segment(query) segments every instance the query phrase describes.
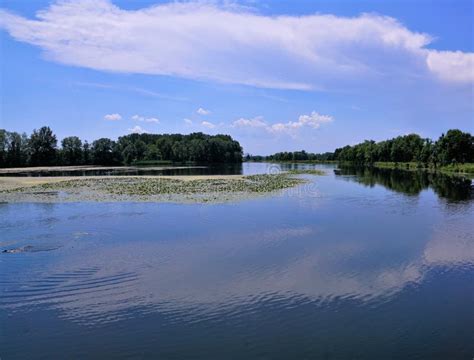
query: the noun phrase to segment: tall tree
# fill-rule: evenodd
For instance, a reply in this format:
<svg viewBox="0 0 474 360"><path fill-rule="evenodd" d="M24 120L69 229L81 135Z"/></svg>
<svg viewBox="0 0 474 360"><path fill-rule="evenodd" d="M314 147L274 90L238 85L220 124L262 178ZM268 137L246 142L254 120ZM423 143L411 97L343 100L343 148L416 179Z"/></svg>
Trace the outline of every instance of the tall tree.
<svg viewBox="0 0 474 360"><path fill-rule="evenodd" d="M36 166L46 166L55 164L56 160L57 150L57 140L55 136L50 128L45 126L37 130L35 129L31 135L29 147L30 147L30 159L31 165Z"/></svg>
<svg viewBox="0 0 474 360"><path fill-rule="evenodd" d="M422 148L420 152L419 156L417 160L421 163L425 165L425 166L431 164L429 163L434 163L436 166L436 162L434 158L434 145L432 140L427 138L428 139L424 139L423 147Z"/></svg>
<svg viewBox="0 0 474 360"><path fill-rule="evenodd" d="M82 142L77 136L71 136L63 139L61 143L62 147L62 152L63 160L65 165L77 165L81 163L83 155Z"/></svg>
<svg viewBox="0 0 474 360"><path fill-rule="evenodd" d="M439 162L443 164L456 163L474 162L474 137L470 134L457 129L453 129L442 135L441 136L436 143L436 151Z"/></svg>
<svg viewBox="0 0 474 360"><path fill-rule="evenodd" d="M91 156L91 152L89 143L86 141L85 140L83 145L82 152L82 163L88 165L86 164L91 164L92 161Z"/></svg>
<svg viewBox="0 0 474 360"><path fill-rule="evenodd" d="M107 138L102 138L93 142L91 152L93 163L97 165L115 165L120 164L120 152L118 152L117 144L113 141Z"/></svg>
<svg viewBox="0 0 474 360"><path fill-rule="evenodd" d="M6 167L7 165L7 136L8 132L4 129L0 129L0 167Z"/></svg>
<svg viewBox="0 0 474 360"><path fill-rule="evenodd" d="M28 138L27 138L26 134L19 135L21 134L14 132L9 132L7 138L7 162L8 166L14 167L18 167L25 166L27 161Z"/></svg>

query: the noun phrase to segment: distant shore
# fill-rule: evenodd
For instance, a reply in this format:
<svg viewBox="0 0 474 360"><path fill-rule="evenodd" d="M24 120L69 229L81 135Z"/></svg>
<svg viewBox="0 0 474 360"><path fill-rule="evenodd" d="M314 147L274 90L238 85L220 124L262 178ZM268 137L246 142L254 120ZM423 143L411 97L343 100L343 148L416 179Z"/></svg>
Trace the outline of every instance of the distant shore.
<svg viewBox="0 0 474 360"><path fill-rule="evenodd" d="M339 161L331 160L333 161L307 160L285 161L281 161L261 160L270 163L291 163L314 164L328 164L362 166L370 166L378 168L406 170L409 171L421 171L438 172L453 175L470 176L474 176L474 163L454 164L436 167L430 166L426 166L417 162L376 162L372 164L361 164L353 162ZM255 162L253 161L245 161L248 162Z"/></svg>

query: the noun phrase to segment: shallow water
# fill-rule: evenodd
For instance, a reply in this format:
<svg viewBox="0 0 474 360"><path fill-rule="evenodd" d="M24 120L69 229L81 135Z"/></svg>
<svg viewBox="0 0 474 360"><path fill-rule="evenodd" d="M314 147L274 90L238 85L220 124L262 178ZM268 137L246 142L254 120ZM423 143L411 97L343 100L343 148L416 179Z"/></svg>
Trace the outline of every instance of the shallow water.
<svg viewBox="0 0 474 360"><path fill-rule="evenodd" d="M0 355L1 359L68 358L254 359L470 359L474 353L474 226L474 206L471 183L445 177L346 168L337 170L328 165L320 165L328 176L306 176L310 183L266 197L234 203L200 205L132 203L0 204L0 250L17 250L0 254ZM244 164L247 173L276 172L276 164Z"/></svg>

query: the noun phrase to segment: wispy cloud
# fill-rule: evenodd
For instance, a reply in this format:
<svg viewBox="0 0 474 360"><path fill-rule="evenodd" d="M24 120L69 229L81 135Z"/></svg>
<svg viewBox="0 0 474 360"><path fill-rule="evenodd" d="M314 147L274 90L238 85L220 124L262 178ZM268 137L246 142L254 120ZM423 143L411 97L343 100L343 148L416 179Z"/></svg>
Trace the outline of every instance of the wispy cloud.
<svg viewBox="0 0 474 360"><path fill-rule="evenodd" d="M232 123L231 127L236 128L247 128L262 129L270 133L277 134L284 134L295 135L300 129L304 128L319 129L321 125L334 121L334 117L327 115L322 115L315 111L308 115L300 115L296 121L291 121L284 123L280 122L271 124L265 121L261 116L249 119L243 118L236 120Z"/></svg>
<svg viewBox="0 0 474 360"><path fill-rule="evenodd" d="M240 119L234 121L232 125L232 127L244 127L261 128L268 129L269 125L265 122L262 116L258 116L258 117L248 119L246 118L238 118Z"/></svg>
<svg viewBox="0 0 474 360"><path fill-rule="evenodd" d="M186 125L192 125L193 123L194 122L190 119L187 118L183 119L183 120Z"/></svg>
<svg viewBox="0 0 474 360"><path fill-rule="evenodd" d="M207 110L201 107L195 112L198 113L200 115L208 115L212 112L209 110Z"/></svg>
<svg viewBox="0 0 474 360"><path fill-rule="evenodd" d="M117 121L122 119L122 117L121 115L117 113L112 113L114 114L106 114L104 117L105 120L112 121Z"/></svg>
<svg viewBox="0 0 474 360"><path fill-rule="evenodd" d="M5 28L14 39L40 47L48 59L60 63L100 70L127 73L166 75L261 87L304 90L338 88L352 84L356 85L370 81L377 83L386 78L398 79L401 75L414 74L418 77L437 78L443 82L472 84L474 80L474 54L470 52L433 50L433 36L410 30L394 18L371 14L349 17L319 14L303 16L284 16L270 17L238 7L222 6L215 2L198 1L165 3L135 10L121 9L108 0L62 0L37 13L37 19L28 19L5 10L0 10L0 27Z"/></svg>
<svg viewBox="0 0 474 360"><path fill-rule="evenodd" d="M176 97L146 89L138 87L123 86L104 83L88 82L74 82L73 85L82 87L86 87L104 89L108 89L112 90L130 92L149 97L159 98L159 99L175 101L188 101L188 99L181 97Z"/></svg>
<svg viewBox="0 0 474 360"><path fill-rule="evenodd" d="M209 129L213 129L217 126L216 125L210 122L206 121L202 121L201 124L203 126Z"/></svg>
<svg viewBox="0 0 474 360"><path fill-rule="evenodd" d="M160 122L158 118L152 117L146 117L138 115L133 115L131 118L132 120L142 122L152 123L159 124Z"/></svg>
<svg viewBox="0 0 474 360"><path fill-rule="evenodd" d="M127 87L126 90L138 93L143 95L162 99L166 100L179 101L187 101L189 100L183 97L177 97L164 94L149 90L137 87Z"/></svg>

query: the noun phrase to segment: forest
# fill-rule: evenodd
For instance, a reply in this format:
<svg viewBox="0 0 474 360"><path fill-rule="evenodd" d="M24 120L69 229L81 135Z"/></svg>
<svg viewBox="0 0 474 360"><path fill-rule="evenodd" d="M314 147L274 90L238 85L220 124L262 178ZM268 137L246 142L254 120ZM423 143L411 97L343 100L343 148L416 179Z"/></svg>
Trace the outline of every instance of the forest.
<svg viewBox="0 0 474 360"><path fill-rule="evenodd" d="M188 135L174 134L132 134L120 137L115 141L108 138L101 138L90 143L82 140L76 136L70 136L63 139L59 147L57 137L49 127L45 126L37 130L35 129L30 136L0 129L0 167L48 166L61 165L114 165L151 164L159 162L165 162L182 163L186 162L201 163L235 163L242 162L242 149L239 143L227 135L208 135L201 133L193 133Z"/></svg>
<svg viewBox="0 0 474 360"><path fill-rule="evenodd" d="M444 165L470 163L474 162L474 137L469 133L456 129L452 129L443 134L435 141L428 138L423 138L416 134L410 134L379 142L371 141L367 140L353 146L346 146L335 150L334 155L334 159L340 161L348 161L356 163L369 164L376 162L415 162L427 165Z"/></svg>
<svg viewBox="0 0 474 360"><path fill-rule="evenodd" d="M298 161L334 161L334 153L330 152L322 153L312 153L301 150L302 151L286 152L279 152L272 155L266 156L258 156L246 155L245 160L248 161L287 161L291 162Z"/></svg>
<svg viewBox="0 0 474 360"><path fill-rule="evenodd" d="M245 161L330 161L349 162L357 164L371 165L377 162L392 162L397 163L414 162L425 167L470 163L474 163L474 138L470 133L455 129L451 129L434 141L428 138L423 138L417 134L410 134L378 142L368 140L352 146L348 145L329 152L319 154L303 151L281 152L268 156L256 156L246 155L244 160L240 143L228 135L208 135L201 133L193 133L188 135L174 134L132 134L120 137L116 141L106 138L101 138L90 143L75 136L66 137L59 144L56 136L50 128L46 126L32 132L30 136L0 129L0 167L44 166L61 165L116 165L149 164L160 162L187 163L236 163Z"/></svg>
<svg viewBox="0 0 474 360"><path fill-rule="evenodd" d="M281 152L268 156L255 156L247 155L244 160L251 161L329 161L349 162L357 164L371 165L377 162L392 162L396 163L407 162L414 162L424 166L444 166L454 164L474 163L474 138L470 133L455 129L451 129L434 141L428 138L423 138L416 134L412 134L396 137L388 140L377 142L370 140L354 145L349 145L336 149L333 153L329 152L320 154L309 153L303 150L294 152Z"/></svg>

